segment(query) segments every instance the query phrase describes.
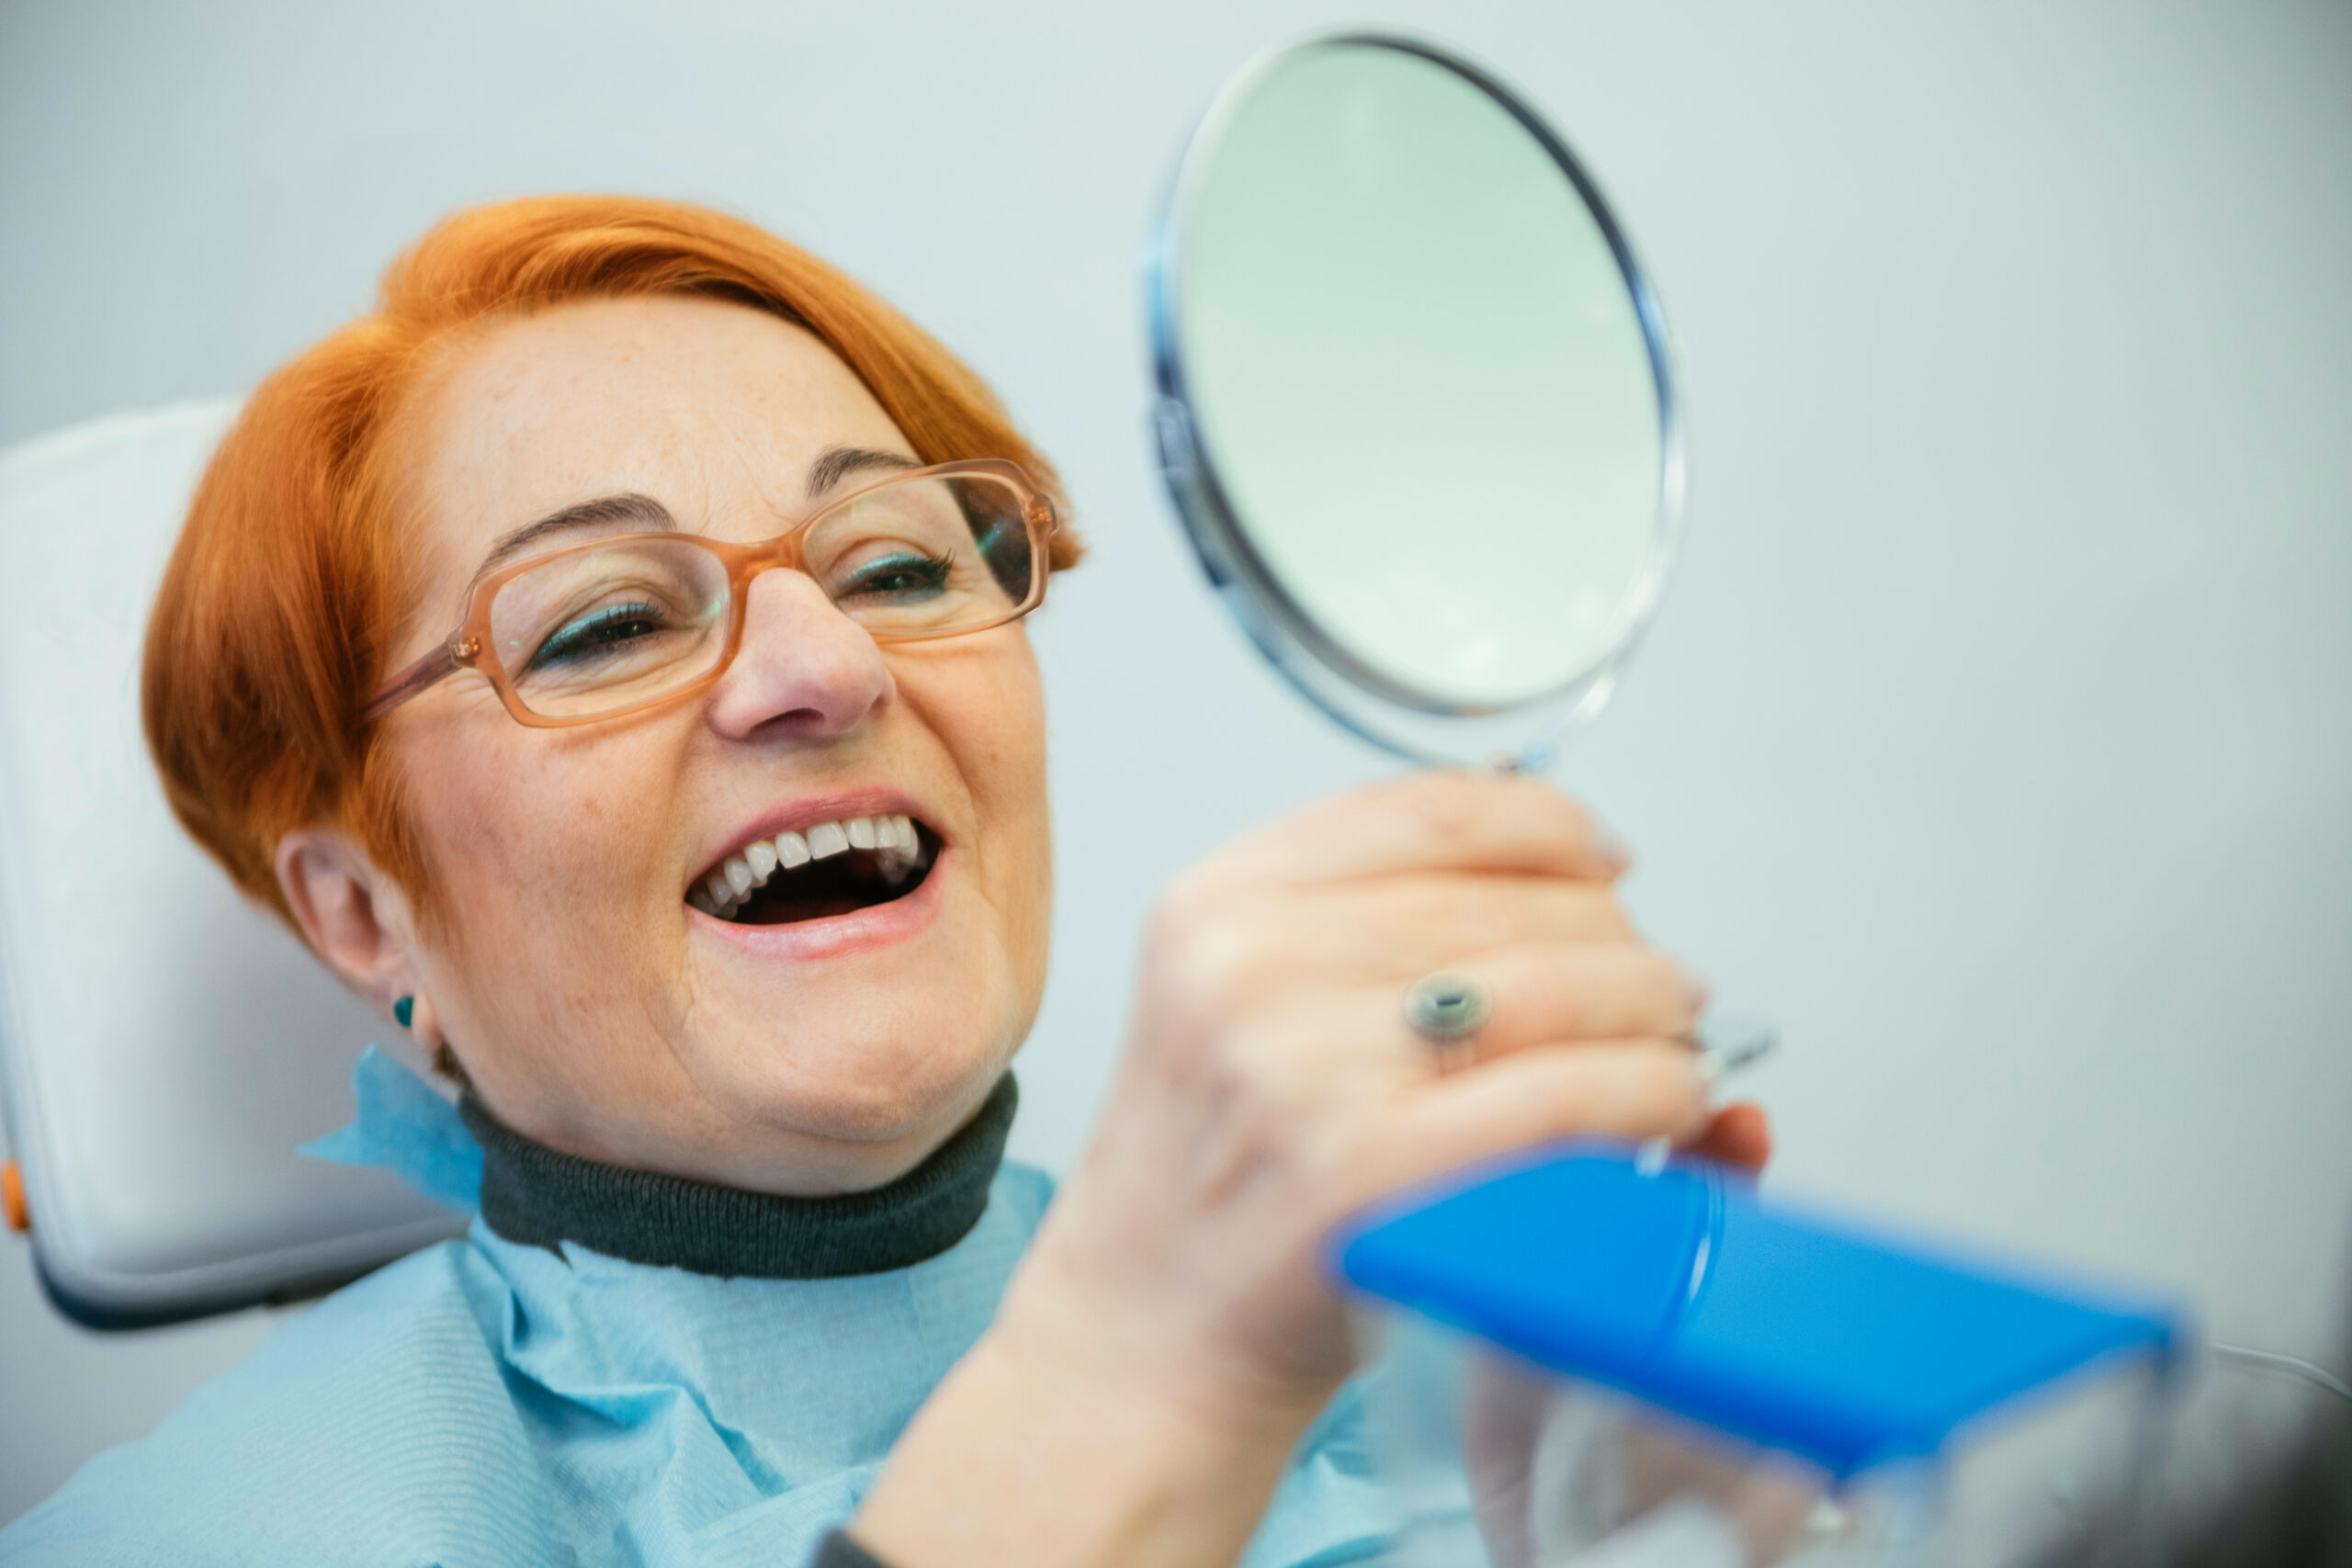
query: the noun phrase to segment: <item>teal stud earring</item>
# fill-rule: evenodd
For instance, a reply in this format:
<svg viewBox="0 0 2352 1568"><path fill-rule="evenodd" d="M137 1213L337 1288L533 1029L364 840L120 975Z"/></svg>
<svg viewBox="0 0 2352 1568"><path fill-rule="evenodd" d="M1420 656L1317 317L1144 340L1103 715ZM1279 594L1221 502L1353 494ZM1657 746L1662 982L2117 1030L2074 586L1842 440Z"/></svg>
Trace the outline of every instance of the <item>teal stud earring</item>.
<svg viewBox="0 0 2352 1568"><path fill-rule="evenodd" d="M404 1030L411 1028L413 1012L413 997L402 996L394 1002L392 1011L397 1023Z"/></svg>

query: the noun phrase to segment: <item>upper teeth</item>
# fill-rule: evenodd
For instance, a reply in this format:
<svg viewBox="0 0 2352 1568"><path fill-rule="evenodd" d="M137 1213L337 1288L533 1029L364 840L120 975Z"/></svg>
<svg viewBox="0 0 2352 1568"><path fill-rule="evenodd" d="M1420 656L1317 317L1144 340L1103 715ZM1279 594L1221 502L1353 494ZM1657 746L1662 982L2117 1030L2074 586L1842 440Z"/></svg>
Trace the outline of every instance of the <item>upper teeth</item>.
<svg viewBox="0 0 2352 1568"><path fill-rule="evenodd" d="M885 875L894 882L901 880L918 853L919 840L911 818L902 815L847 818L780 833L772 840L754 840L729 857L688 894L688 901L704 912L724 917L731 914L780 870L786 871L854 849L876 851Z"/></svg>

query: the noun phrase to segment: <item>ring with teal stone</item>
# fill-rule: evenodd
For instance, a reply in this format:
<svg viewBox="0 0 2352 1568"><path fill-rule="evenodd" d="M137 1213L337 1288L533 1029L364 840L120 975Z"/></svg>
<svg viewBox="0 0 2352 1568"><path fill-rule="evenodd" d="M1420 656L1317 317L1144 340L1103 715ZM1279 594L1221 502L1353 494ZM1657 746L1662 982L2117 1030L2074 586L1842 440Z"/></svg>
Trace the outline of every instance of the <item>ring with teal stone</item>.
<svg viewBox="0 0 2352 1568"><path fill-rule="evenodd" d="M1424 977L1407 989L1404 1004L1405 1016L1413 1032L1437 1049L1441 1066L1449 1068L1467 1059L1474 1038L1491 1018L1491 992L1475 977L1459 972L1439 972Z"/></svg>

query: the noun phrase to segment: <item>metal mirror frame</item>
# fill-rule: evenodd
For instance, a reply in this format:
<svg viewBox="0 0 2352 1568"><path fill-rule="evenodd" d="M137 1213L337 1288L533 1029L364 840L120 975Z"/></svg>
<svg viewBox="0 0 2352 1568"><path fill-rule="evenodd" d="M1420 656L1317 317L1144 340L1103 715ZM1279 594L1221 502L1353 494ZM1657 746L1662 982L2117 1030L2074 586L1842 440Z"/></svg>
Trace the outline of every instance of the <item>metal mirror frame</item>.
<svg viewBox="0 0 2352 1568"><path fill-rule="evenodd" d="M1345 728L1410 761L1444 763L1491 761L1539 769L1549 764L1559 739L1606 704L1624 663L1654 619L1679 548L1684 502L1683 418L1670 334L1657 293L1610 205L1577 158L1524 99L1488 71L1429 40L1401 33L1345 30L1310 36L1270 50L1246 65L1222 87L1188 141L1145 249L1146 316L1157 391L1149 420L1163 480L1212 587L1262 654L1300 693ZM1393 50L1453 73L1504 108L1545 151L1585 203L1606 240L1634 303L1653 373L1660 421L1658 509L1624 632L1611 650L1561 686L1517 703L1476 706L1415 691L1369 667L1326 632L1283 583L1250 540L1201 428L1180 342L1183 240L1205 171L1238 108L1267 76L1290 60L1314 51L1366 48Z"/></svg>

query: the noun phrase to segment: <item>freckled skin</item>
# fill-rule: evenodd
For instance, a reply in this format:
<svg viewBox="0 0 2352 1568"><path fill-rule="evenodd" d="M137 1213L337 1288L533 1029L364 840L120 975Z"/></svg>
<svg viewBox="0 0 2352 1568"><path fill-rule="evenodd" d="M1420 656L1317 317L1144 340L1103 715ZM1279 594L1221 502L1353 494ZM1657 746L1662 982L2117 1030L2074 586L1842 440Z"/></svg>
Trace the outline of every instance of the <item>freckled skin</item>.
<svg viewBox="0 0 2352 1568"><path fill-rule="evenodd" d="M883 650L830 607L808 580L777 570L756 580L738 661L715 689L650 716L558 731L516 725L482 679L461 673L400 710L389 723L438 889L438 922L417 938L421 994L488 1105L519 1131L586 1156L790 1193L851 1190L888 1179L920 1160L975 1110L1028 1031L1044 981L1051 882L1041 682L1021 626ZM807 332L740 306L670 299L575 304L501 326L455 349L394 433L412 521L426 543L425 584L393 668L424 652L458 620L467 581L497 536L560 506L622 491L652 495L688 529L736 541L771 538L810 511L802 485L809 462L834 445L913 450L852 372ZM861 786L903 789L947 844L939 914L925 930L880 950L812 961L755 959L696 929L682 894L752 818L780 805Z"/></svg>

